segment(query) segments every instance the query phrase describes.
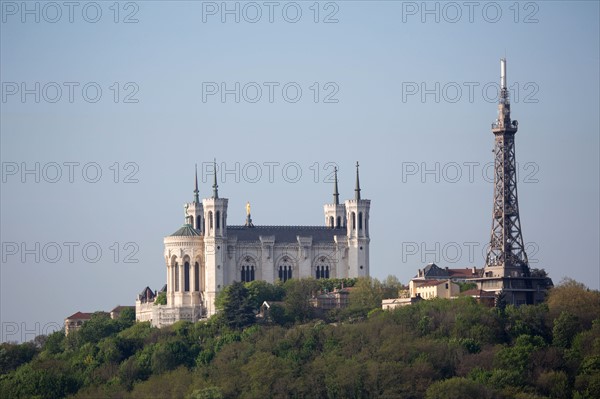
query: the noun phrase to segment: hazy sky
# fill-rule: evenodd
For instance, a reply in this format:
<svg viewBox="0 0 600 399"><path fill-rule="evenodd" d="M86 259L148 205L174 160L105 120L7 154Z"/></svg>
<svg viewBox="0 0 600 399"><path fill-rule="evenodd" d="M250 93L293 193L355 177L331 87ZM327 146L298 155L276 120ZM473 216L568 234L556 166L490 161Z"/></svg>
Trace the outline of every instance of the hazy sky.
<svg viewBox="0 0 600 399"><path fill-rule="evenodd" d="M211 196L209 164L215 156L221 169L220 195L229 199L228 224L244 224L246 201L251 201L254 224L323 225L323 204L332 201L332 165L339 166L340 194L345 199L353 197L355 161L360 161L362 196L371 200L371 273L381 279L392 273L405 283L428 261L450 267L482 267L491 226L493 133L500 57L507 56L513 118L520 121L516 141L521 221L531 266L547 269L556 284L566 275L600 289L599 228L599 3L594 1L430 3L390 1L282 2L212 2L168 1L47 3L2 1L1 46L1 242L1 303L2 341L28 339L61 325L65 317L77 311L111 310L116 305L133 305L136 295L147 285L157 290L166 282L162 239L183 224L183 203L192 200L194 164L199 164L201 197Z"/></svg>

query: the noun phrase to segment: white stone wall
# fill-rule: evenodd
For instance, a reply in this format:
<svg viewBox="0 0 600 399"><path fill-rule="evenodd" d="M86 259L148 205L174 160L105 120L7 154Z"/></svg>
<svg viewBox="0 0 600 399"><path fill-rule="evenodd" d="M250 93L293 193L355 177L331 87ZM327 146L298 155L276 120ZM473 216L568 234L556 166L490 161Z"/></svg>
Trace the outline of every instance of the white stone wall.
<svg viewBox="0 0 600 399"><path fill-rule="evenodd" d="M214 302L217 295L225 286L241 279L241 265L251 264L255 266L255 279L273 283L279 280L279 266L284 264L292 267L292 278L316 277L316 265L329 267L329 278L363 277L369 275L369 234L368 229L370 205L370 200L350 200L338 205L331 204L324 207L326 226L333 216L335 225L339 216L342 227L331 243L315 242L311 235L298 235L293 243L279 243L276 236L260 236L256 242L238 242L236 236L228 237L227 224L227 210L228 200L224 198L208 198L199 203L186 203L186 215L193 217L192 227L197 228L197 217L202 216L202 236L178 237L167 236L164 240L164 256L166 268L167 296L167 305L143 304L136 302L136 318L141 321L151 320L153 325L159 326L168 325L180 320L196 321L200 318L210 316L216 313ZM184 264L187 259L190 263L190 292L184 292ZM197 292L194 286L194 265L196 261L200 266L200 286ZM362 212L363 218L362 224L357 219ZM355 216L354 222L349 218L353 211ZM179 289L175 290L177 276ZM177 263L178 273L174 272Z"/></svg>

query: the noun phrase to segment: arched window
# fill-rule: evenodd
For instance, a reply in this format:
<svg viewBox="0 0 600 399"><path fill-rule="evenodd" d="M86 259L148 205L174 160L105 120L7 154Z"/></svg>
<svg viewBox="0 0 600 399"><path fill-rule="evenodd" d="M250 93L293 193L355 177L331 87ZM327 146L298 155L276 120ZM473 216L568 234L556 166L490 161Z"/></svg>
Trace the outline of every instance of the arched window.
<svg viewBox="0 0 600 399"><path fill-rule="evenodd" d="M292 278L292 274L293 268L291 261L287 256L284 256L280 262L279 263L278 270L278 274L279 280L284 282Z"/></svg>
<svg viewBox="0 0 600 399"><path fill-rule="evenodd" d="M200 290L200 286L199 282L200 280L200 276L199 263L197 262L195 262L194 267L194 291L198 291Z"/></svg>
<svg viewBox="0 0 600 399"><path fill-rule="evenodd" d="M189 292L190 290L190 265L188 261L187 260L184 264L184 292Z"/></svg>
<svg viewBox="0 0 600 399"><path fill-rule="evenodd" d="M174 291L177 292L178 292L180 288L179 285L179 266L177 262L176 261L174 266L175 268L175 287Z"/></svg>
<svg viewBox="0 0 600 399"><path fill-rule="evenodd" d="M362 230L363 226L363 216L362 212L359 212L358 217L358 229L361 230Z"/></svg>
<svg viewBox="0 0 600 399"><path fill-rule="evenodd" d="M330 216L329 221L329 226L330 228L334 228L334 217L332 216Z"/></svg>
<svg viewBox="0 0 600 399"><path fill-rule="evenodd" d="M213 215L212 211L209 211L208 215L209 223L208 221L209 225L209 229L213 229Z"/></svg>
<svg viewBox="0 0 600 399"><path fill-rule="evenodd" d="M342 217L338 216L337 219L336 227L339 228L341 227L341 218Z"/></svg>
<svg viewBox="0 0 600 399"><path fill-rule="evenodd" d="M255 267L252 265L243 265L241 271L241 281L244 282L250 282L255 280Z"/></svg>
<svg viewBox="0 0 600 399"><path fill-rule="evenodd" d="M217 211L216 214L216 228L219 229L220 227L220 215L221 217L220 211Z"/></svg>
<svg viewBox="0 0 600 399"><path fill-rule="evenodd" d="M325 257L321 257L318 261L315 270L315 275L316 279L329 278L330 278L330 268Z"/></svg>
<svg viewBox="0 0 600 399"><path fill-rule="evenodd" d="M250 282L255 280L255 263L253 259L249 256L247 256L243 259L241 269L241 281L244 282Z"/></svg>
<svg viewBox="0 0 600 399"><path fill-rule="evenodd" d="M198 230L202 230L201 226L202 226L201 220L201 216L199 214L196 218L196 229Z"/></svg>
<svg viewBox="0 0 600 399"><path fill-rule="evenodd" d="M356 216L355 212L352 212L351 215L352 226L352 230L355 230L356 228Z"/></svg>

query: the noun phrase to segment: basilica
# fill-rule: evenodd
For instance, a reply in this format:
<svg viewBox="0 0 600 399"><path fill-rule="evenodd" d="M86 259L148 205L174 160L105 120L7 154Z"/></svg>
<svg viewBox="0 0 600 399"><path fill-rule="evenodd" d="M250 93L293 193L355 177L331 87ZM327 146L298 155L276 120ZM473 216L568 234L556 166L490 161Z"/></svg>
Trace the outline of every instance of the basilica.
<svg viewBox="0 0 600 399"><path fill-rule="evenodd" d="M212 197L199 200L197 173L193 201L185 204L185 218L183 226L172 234L164 238L164 257L167 279L166 284L159 293L147 287L136 298L136 320L141 321L151 321L154 326L163 327L184 319L193 322L216 314L215 299L219 291L235 281L263 280L271 283L296 278L348 278L369 276L369 222L370 200L361 198L358 162L356 166L356 178L354 198L340 203L338 189L337 168L334 174L333 202L324 206L324 226L262 226L253 224L248 203L245 225L227 225L228 199L219 197L217 181L217 170L215 162ZM166 297L166 304L157 302L157 298L162 292Z"/></svg>

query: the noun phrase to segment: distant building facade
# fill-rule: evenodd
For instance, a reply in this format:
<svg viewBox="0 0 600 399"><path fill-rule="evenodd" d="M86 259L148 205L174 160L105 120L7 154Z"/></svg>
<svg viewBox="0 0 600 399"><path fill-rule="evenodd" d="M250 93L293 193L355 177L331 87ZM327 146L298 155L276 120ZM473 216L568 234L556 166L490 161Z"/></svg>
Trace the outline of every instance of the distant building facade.
<svg viewBox="0 0 600 399"><path fill-rule="evenodd" d="M293 278L352 278L369 276L369 232L370 200L361 198L361 193L357 163L354 199L339 203L337 168L335 172L333 203L324 205L325 224L321 226L255 226L252 221L249 203L247 207L247 217L244 225L229 225L227 216L228 210L228 199L219 196L215 170L212 196L200 201L197 177L195 182L194 201L185 205L185 224L174 233L164 238L164 258L166 266L167 278L165 289L166 305L154 305L157 294L147 287L136 299L136 319L140 321L151 321L154 326L170 325L179 320L195 321L215 314L215 299L219 291L235 281L249 282L255 280L262 280L272 283Z"/></svg>
<svg viewBox="0 0 600 399"><path fill-rule="evenodd" d="M458 296L460 292L460 286L456 283L449 279L447 280L420 280L412 279L409 286L411 297L421 297L422 299L443 298L450 299Z"/></svg>
<svg viewBox="0 0 600 399"><path fill-rule="evenodd" d="M350 292L354 288L350 287L348 288L337 289L331 292L321 293L316 296L310 300L311 305L317 309L325 311L335 309L342 309L348 307L349 303Z"/></svg>
<svg viewBox="0 0 600 399"><path fill-rule="evenodd" d="M65 322L64 326L65 330L65 336L72 332L77 330L87 321L91 319L92 313L86 313L78 311L74 314L65 318Z"/></svg>

